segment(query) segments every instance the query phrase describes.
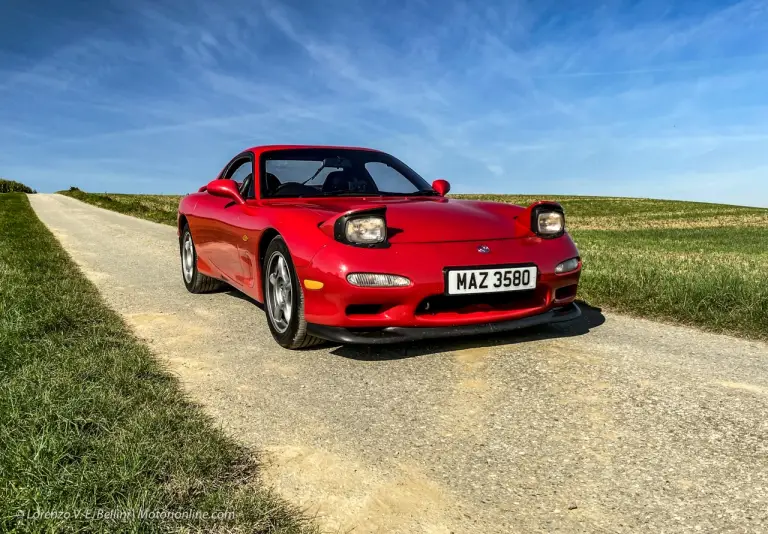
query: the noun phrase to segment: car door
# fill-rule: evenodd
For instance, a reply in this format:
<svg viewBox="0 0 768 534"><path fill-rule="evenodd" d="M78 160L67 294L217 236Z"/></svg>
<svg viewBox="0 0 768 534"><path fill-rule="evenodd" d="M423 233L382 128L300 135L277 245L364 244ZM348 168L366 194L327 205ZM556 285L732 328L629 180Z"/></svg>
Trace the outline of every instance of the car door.
<svg viewBox="0 0 768 534"><path fill-rule="evenodd" d="M226 276L241 286L246 286L250 277L245 271L242 259L242 250L249 237L244 228L244 206L231 202L225 206L221 213L220 220L222 238L226 240L226 244L221 250L226 252L226 258L222 258ZM253 181L254 173L253 157L250 153L245 155L243 159L237 160L226 170L224 176L235 181L239 184L241 194L246 201L253 196Z"/></svg>
<svg viewBox="0 0 768 534"><path fill-rule="evenodd" d="M225 234L224 226L221 221L221 217L226 211L225 207L231 200L208 194L204 194L196 204L193 215L187 217L194 237L196 251L200 261L204 262L217 272L216 276L222 275L228 278L227 257L232 253L226 249L231 247L229 237Z"/></svg>
<svg viewBox="0 0 768 534"><path fill-rule="evenodd" d="M213 265L227 281L239 285L244 285L244 280L238 245L244 235L241 228L242 206L230 199L220 197L206 196L206 202L200 202L197 211L200 219L196 225L201 234L205 234L205 239L201 239L202 249L198 254ZM247 178L252 175L253 170L252 155L246 154L237 157L229 164L221 174L220 179L229 179L237 182L242 194L247 195L248 183Z"/></svg>

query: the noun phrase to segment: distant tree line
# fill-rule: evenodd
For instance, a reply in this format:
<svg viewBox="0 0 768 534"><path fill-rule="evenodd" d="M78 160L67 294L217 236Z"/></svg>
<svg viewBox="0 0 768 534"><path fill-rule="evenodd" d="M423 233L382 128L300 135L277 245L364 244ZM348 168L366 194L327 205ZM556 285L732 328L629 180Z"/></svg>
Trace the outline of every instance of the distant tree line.
<svg viewBox="0 0 768 534"><path fill-rule="evenodd" d="M6 193L19 192L31 194L36 193L35 190L21 183L15 181L2 179L0 177L0 193Z"/></svg>

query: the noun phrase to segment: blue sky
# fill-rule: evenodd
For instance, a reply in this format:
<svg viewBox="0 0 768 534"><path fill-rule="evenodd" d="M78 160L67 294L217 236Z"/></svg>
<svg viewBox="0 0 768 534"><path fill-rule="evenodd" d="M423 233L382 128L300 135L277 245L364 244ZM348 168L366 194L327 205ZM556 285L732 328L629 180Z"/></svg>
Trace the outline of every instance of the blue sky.
<svg viewBox="0 0 768 534"><path fill-rule="evenodd" d="M285 1L4 0L0 6L0 175L49 192L75 185L90 191L186 193L212 179L229 158L247 146L276 143L315 143L371 146L393 153L429 180L447 178L456 192L616 195L700 200L768 206L768 1L717 2L519 1Z"/></svg>

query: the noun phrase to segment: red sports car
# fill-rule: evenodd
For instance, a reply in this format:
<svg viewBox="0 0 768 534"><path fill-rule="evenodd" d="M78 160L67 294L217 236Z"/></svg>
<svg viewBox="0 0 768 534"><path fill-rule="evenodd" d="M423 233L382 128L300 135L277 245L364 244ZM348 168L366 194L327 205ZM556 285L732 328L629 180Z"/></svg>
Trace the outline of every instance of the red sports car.
<svg viewBox="0 0 768 534"><path fill-rule="evenodd" d="M177 217L183 279L190 293L211 291L224 282L263 304L272 335L281 346L296 349L327 340L343 343L379 344L430 338L498 332L534 325L569 320L581 315L575 299L582 264L576 246L566 232L563 208L554 202L537 202L525 208L504 203L448 199L449 183L440 179L430 185L412 169L388 153L362 148L310 146L259 146L244 151L230 161L215 180L181 200Z"/></svg>

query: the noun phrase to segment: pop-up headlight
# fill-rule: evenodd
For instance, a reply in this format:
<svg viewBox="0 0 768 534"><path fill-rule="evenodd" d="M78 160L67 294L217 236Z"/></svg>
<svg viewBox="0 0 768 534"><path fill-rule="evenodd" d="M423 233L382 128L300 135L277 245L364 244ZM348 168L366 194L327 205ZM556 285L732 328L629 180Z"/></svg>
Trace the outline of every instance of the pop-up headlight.
<svg viewBox="0 0 768 534"><path fill-rule="evenodd" d="M565 232L565 218L561 207L554 204L542 204L534 209L532 213L531 230L540 237L547 238L559 237Z"/></svg>
<svg viewBox="0 0 768 534"><path fill-rule="evenodd" d="M346 221L345 230L345 237L350 243L357 244L376 244L384 242L386 238L386 223L383 217L374 216L353 218Z"/></svg>
<svg viewBox="0 0 768 534"><path fill-rule="evenodd" d="M337 219L334 224L334 237L337 241L351 245L375 248L388 246L387 237L387 227L385 215L386 208L381 207L372 209L349 213Z"/></svg>

